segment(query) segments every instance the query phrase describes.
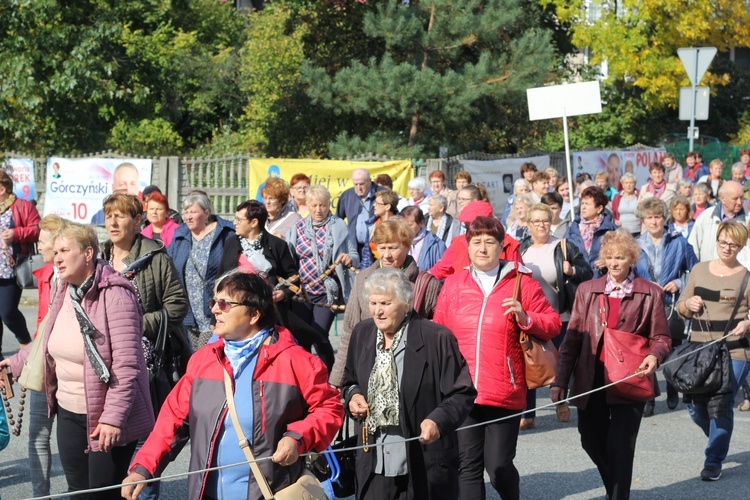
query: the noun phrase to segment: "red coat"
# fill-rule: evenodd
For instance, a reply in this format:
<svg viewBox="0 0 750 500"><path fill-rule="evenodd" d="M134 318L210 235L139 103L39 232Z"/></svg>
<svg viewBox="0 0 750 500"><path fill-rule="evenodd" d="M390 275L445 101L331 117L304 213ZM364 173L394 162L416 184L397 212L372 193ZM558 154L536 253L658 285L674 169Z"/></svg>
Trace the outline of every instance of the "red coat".
<svg viewBox="0 0 750 500"><path fill-rule="evenodd" d="M14 234L14 243L20 245L21 254L29 254L29 245L38 242L40 217L38 211L31 202L17 198L11 206L12 215L14 226L13 230Z"/></svg>
<svg viewBox="0 0 750 500"><path fill-rule="evenodd" d="M546 341L558 335L561 328L560 317L547 300L539 284L528 274L523 274L521 281L521 303L530 321L527 327L520 327L509 315L505 315L506 308L501 306L504 299L512 296L519 263L508 262L501 269L501 276L487 298L468 270L463 270L446 279L439 296L433 321L449 328L457 338L461 353L466 358L471 376L478 393L476 404L498 407L511 410L524 410L526 405L525 361L519 339L519 328L540 339ZM513 266L506 271L506 266Z"/></svg>
<svg viewBox="0 0 750 500"><path fill-rule="evenodd" d="M290 332L282 327L277 327L269 343L262 346L253 376L252 393L255 417L252 441L253 454L258 458L272 455L282 437L289 436L299 440L298 451L304 453L312 450L321 451L331 444L342 424L344 413L339 391L327 383L327 370L321 361L296 344ZM171 447L177 442L187 422L191 444L190 469L195 470L209 467L215 450L226 413L226 401L223 377L225 368L231 375L232 368L224 353L224 344L222 340L205 346L193 354L188 364L187 371L166 399L153 430L133 460L131 470L150 478L170 460ZM275 492L300 478L304 461L300 460L288 467L279 467L268 460L258 464ZM188 477L188 498L202 498L209 475L202 473ZM250 481L248 498L261 498L260 492L254 480ZM244 397L235 393L236 398Z"/></svg>
<svg viewBox="0 0 750 500"><path fill-rule="evenodd" d="M454 237L442 257L428 272L438 279L442 280L453 274L463 270L470 265L470 261L468 253L468 243L465 233ZM503 248L500 255L500 260L505 260L518 262L522 264L523 260L520 251L520 243L505 233L503 244Z"/></svg>

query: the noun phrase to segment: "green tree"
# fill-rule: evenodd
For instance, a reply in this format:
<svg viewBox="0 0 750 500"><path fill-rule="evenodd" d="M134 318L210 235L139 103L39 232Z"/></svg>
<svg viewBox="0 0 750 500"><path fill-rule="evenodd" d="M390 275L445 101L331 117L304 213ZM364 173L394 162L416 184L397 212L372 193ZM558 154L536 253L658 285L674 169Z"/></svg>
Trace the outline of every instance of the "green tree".
<svg viewBox="0 0 750 500"><path fill-rule="evenodd" d="M0 8L0 82L0 147L39 153L93 151L119 141L139 127L167 134L156 142L191 145L205 140L237 117L243 106L237 84L238 59L237 52L242 40L244 18L229 5L213 0L144 0L103 2L94 0L60 1L50 0L1 0ZM180 142L171 137L173 131L180 135ZM109 135L117 125L115 137Z"/></svg>
<svg viewBox="0 0 750 500"><path fill-rule="evenodd" d="M524 16L524 2L517 0L470 0L459 2L448 0L423 0L405 5L397 0L388 0L375 4L375 9L364 14L362 34L381 45L382 55L375 55L366 60L355 60L335 71L309 61L302 66L302 77L313 103L332 111L347 122L346 134L340 133L330 146L331 150L353 154L363 152L359 148L365 146L378 153L392 150L437 153L437 146L445 144L461 146L462 138L483 127L474 120L483 113L503 113L497 103L522 100L526 88L539 85L549 77L554 58L550 32Z"/></svg>

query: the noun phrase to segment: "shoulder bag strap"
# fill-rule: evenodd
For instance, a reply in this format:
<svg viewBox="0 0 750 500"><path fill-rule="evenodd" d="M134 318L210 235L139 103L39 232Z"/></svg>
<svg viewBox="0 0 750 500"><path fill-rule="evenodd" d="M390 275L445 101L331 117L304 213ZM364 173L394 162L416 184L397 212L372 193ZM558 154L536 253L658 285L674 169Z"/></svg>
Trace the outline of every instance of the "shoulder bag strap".
<svg viewBox="0 0 750 500"><path fill-rule="evenodd" d="M601 294L599 298L599 306L600 306L599 310L601 317L602 325L606 327L608 325L607 316L607 312L605 294Z"/></svg>
<svg viewBox="0 0 750 500"><path fill-rule="evenodd" d="M562 238L561 243L560 243L564 261L567 261L567 240L566 238Z"/></svg>
<svg viewBox="0 0 750 500"><path fill-rule="evenodd" d="M730 328L746 290L748 282L750 279L750 271L746 271L744 275L740 290L738 295L729 321L728 321L723 334L722 337L726 336L728 333Z"/></svg>
<svg viewBox="0 0 750 500"><path fill-rule="evenodd" d="M239 439L238 443L248 461L250 462L250 468L265 500L273 500L274 495L266 479L257 463L251 449L249 442L246 438L238 419L233 395L232 384L228 371L224 370L224 383L228 409L235 430Z"/></svg>

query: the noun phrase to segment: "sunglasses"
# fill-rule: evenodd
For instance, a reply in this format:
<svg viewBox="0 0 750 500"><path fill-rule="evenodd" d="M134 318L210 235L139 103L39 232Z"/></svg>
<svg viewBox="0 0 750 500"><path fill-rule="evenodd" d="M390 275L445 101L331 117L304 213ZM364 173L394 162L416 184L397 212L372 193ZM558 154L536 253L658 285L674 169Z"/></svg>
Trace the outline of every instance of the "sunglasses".
<svg viewBox="0 0 750 500"><path fill-rule="evenodd" d="M224 299L219 299L217 300L213 298L209 300L209 306L212 310L216 304L221 311L225 313L230 311L234 307L246 304L240 302L236 302L228 301Z"/></svg>

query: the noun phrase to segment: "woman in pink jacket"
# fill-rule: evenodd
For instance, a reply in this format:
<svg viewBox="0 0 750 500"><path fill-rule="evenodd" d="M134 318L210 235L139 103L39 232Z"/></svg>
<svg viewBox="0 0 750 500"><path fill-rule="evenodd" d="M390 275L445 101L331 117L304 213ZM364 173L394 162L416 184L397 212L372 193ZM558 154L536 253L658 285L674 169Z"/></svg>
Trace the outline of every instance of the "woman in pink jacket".
<svg viewBox="0 0 750 500"><path fill-rule="evenodd" d="M500 260L505 233L501 222L495 218L478 216L469 226L466 235L471 266L447 278L438 298L434 321L447 327L455 334L461 353L466 359L478 395L473 409L462 426L474 425L504 417L516 416L458 433L460 467L459 472L460 499L482 499L486 496L483 474L485 468L494 487L504 500L512 500L520 497L518 472L513 464L519 430L520 413L526 406L526 389L524 355L519 340L520 329L545 342L558 335L561 328L560 317L547 300L539 284L531 276L531 272L516 262ZM519 301L513 296L516 278L521 272Z"/></svg>
<svg viewBox="0 0 750 500"><path fill-rule="evenodd" d="M135 289L126 279L112 269L105 261L97 259L98 247L96 235L92 227L71 223L57 234L54 244L55 254L54 263L58 270L61 283L53 297L44 333L45 389L49 413L56 412L58 449L70 492L119 484L127 474L127 469L138 439L146 437L154 424L154 419L142 346L142 316ZM11 367L13 376L18 377L31 346L0 364ZM98 493L97 498L119 498L119 490Z"/></svg>

